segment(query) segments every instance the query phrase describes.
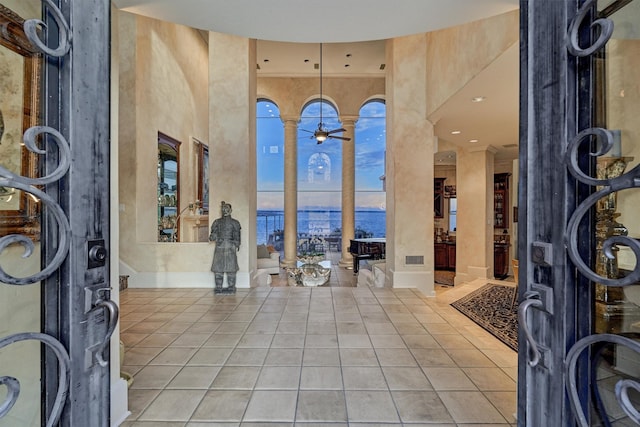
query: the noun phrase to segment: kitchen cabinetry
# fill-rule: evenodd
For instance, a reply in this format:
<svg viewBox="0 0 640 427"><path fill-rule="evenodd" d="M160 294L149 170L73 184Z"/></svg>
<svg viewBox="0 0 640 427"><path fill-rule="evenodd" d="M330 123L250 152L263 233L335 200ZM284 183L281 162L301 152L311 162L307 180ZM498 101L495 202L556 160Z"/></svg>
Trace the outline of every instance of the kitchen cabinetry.
<svg viewBox="0 0 640 427"><path fill-rule="evenodd" d="M509 194L508 190L509 188L508 181L509 173L494 174L494 228L508 228L509 224L508 216L509 208Z"/></svg>
<svg viewBox="0 0 640 427"><path fill-rule="evenodd" d="M434 218L444 218L444 182L446 178L434 178Z"/></svg>
<svg viewBox="0 0 640 427"><path fill-rule="evenodd" d="M501 280L507 278L509 271L509 244L503 243L494 243L494 277Z"/></svg>
<svg viewBox="0 0 640 427"><path fill-rule="evenodd" d="M455 242L445 242L441 243L434 243L434 268L438 270L450 270L455 271L456 261L456 247Z"/></svg>

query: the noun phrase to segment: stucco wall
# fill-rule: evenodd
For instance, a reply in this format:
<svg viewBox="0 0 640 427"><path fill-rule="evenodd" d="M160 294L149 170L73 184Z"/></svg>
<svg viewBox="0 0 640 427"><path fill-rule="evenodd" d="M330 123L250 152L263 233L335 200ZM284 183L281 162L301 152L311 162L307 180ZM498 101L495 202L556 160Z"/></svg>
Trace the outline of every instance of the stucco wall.
<svg viewBox="0 0 640 427"><path fill-rule="evenodd" d="M118 44L120 67L119 137L120 213L120 260L125 264L122 273L147 272L208 272L212 252L207 243L157 243L157 137L159 131L180 141L180 211L196 198L196 146L192 140L192 136L203 142L208 143L208 43L199 31L186 27L119 12L119 37ZM134 273L130 280L135 285L137 278Z"/></svg>
<svg viewBox="0 0 640 427"><path fill-rule="evenodd" d="M519 39L519 10L510 12L486 19L433 32L427 33L427 68L426 72L427 80L427 115L431 114L449 98L465 85Z"/></svg>

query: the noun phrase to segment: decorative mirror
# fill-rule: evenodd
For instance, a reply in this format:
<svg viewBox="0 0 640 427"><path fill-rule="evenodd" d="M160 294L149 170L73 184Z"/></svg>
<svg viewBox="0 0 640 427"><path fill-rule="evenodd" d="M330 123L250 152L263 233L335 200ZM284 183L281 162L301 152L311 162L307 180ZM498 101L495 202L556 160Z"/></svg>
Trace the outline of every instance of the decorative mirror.
<svg viewBox="0 0 640 427"><path fill-rule="evenodd" d="M38 160L36 154L25 149L22 139L24 132L39 123L40 106L38 102L40 87L40 76L42 65L41 55L35 50L25 35L23 28L24 19L4 6L0 5L0 71L3 96L0 100L0 165L12 173L29 177L36 177L38 173ZM34 240L39 240L40 229L38 200L29 194L8 186L0 186L0 236L10 234L23 234Z"/></svg>

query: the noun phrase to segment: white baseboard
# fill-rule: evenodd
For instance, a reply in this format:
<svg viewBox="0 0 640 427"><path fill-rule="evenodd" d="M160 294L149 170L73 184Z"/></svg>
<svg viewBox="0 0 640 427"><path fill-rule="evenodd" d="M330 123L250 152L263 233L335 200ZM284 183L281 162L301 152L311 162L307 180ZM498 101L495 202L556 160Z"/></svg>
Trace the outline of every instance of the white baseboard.
<svg viewBox="0 0 640 427"><path fill-rule="evenodd" d="M128 288L214 288L214 276L212 272L137 272L128 278ZM247 272L238 272L236 276L236 288L250 288L250 274Z"/></svg>
<svg viewBox="0 0 640 427"><path fill-rule="evenodd" d="M131 413L128 409L128 389L127 382L121 378L116 381L111 383L111 415L110 413L111 421L111 427L116 427L121 425Z"/></svg>

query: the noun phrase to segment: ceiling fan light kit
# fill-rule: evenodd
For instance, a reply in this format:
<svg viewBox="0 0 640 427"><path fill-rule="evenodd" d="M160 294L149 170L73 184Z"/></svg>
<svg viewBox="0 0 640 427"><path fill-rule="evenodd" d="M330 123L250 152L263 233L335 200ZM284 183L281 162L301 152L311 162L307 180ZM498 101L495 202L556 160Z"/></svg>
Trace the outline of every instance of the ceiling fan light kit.
<svg viewBox="0 0 640 427"><path fill-rule="evenodd" d="M317 144L321 144L328 139L337 139L346 141L350 141L352 139L348 137L338 136L333 134L338 133L347 131L343 128L336 129L330 130L326 130L322 121L322 109L323 105L322 88L322 47L322 43L320 43L320 59L319 63L320 77L320 120L318 124L318 128L314 131L312 136L310 138L317 140ZM310 131L302 129L303 131L312 132Z"/></svg>

